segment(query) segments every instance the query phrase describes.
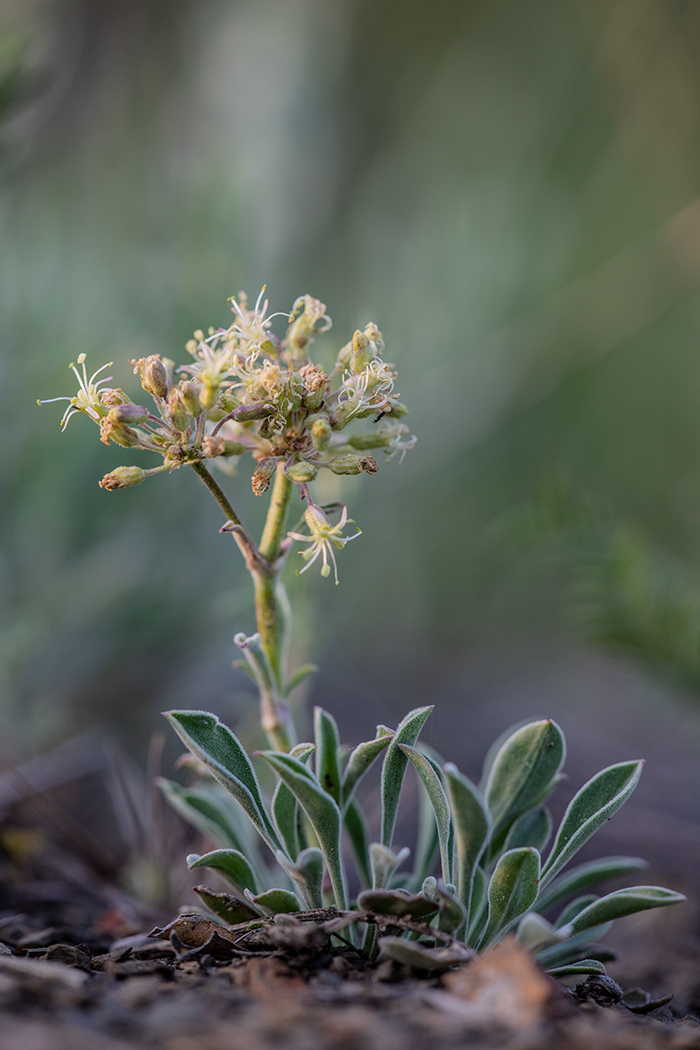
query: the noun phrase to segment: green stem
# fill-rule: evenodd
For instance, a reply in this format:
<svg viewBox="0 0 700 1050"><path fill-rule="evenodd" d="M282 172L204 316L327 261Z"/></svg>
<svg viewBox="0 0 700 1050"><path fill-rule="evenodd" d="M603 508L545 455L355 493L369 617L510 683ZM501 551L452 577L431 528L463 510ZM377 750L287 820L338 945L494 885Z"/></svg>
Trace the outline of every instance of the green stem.
<svg viewBox="0 0 700 1050"><path fill-rule="evenodd" d="M285 475L282 463L278 465L270 504L263 533L260 544L260 552L269 562L274 562L279 554L281 543L286 533L286 522L287 512L293 488L292 483Z"/></svg>
<svg viewBox="0 0 700 1050"><path fill-rule="evenodd" d="M237 525L242 526L242 523L223 491L201 461L192 463L192 467L204 482L214 497L228 519Z"/></svg>

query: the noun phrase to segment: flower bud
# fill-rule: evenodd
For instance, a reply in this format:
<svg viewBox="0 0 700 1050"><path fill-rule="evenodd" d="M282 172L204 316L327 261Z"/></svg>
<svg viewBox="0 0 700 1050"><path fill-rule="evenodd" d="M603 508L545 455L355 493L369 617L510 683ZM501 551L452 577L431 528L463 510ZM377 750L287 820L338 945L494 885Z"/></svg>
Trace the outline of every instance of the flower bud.
<svg viewBox="0 0 700 1050"><path fill-rule="evenodd" d="M352 342L352 352L350 364L352 373L357 374L361 373L369 364L373 357L371 345L369 340L365 334L357 330L354 334Z"/></svg>
<svg viewBox="0 0 700 1050"><path fill-rule="evenodd" d="M137 466L122 466L109 473L99 482L99 486L109 491L139 484L145 479L146 475L144 470Z"/></svg>
<svg viewBox="0 0 700 1050"><path fill-rule="evenodd" d="M100 420L100 440L106 444L113 442L124 447L133 447L140 444L140 439L138 433L125 424L116 421L108 416Z"/></svg>
<svg viewBox="0 0 700 1050"><path fill-rule="evenodd" d="M316 477L318 473L318 468L313 464L308 461L299 461L293 463L285 469L285 474L290 481L301 483L307 483L313 481Z"/></svg>
<svg viewBox="0 0 700 1050"><path fill-rule="evenodd" d="M219 396L220 388L220 382L214 380L210 375L202 374L202 386L199 397L202 408L207 409L213 408L216 404Z"/></svg>
<svg viewBox="0 0 700 1050"><path fill-rule="evenodd" d="M110 408L119 405L130 403L128 398L120 388L113 388L101 391L100 396L100 400L105 407Z"/></svg>
<svg viewBox="0 0 700 1050"><path fill-rule="evenodd" d="M270 415L274 410L274 406L261 402L254 402L256 403L241 405L232 411L232 418L238 422L244 422L262 419Z"/></svg>
<svg viewBox="0 0 700 1050"><path fill-rule="evenodd" d="M369 473L373 473L377 471L377 465L374 459L368 456L359 456L352 454L344 454L330 461L327 465L334 474L341 475L351 475L358 474L365 471Z"/></svg>
<svg viewBox="0 0 700 1050"><path fill-rule="evenodd" d="M389 404L389 407L385 409L385 415L395 418L401 418L407 415L410 410L401 402L392 400Z"/></svg>
<svg viewBox="0 0 700 1050"><path fill-rule="evenodd" d="M229 457L242 455L247 451L247 447L243 444L234 440L224 439L224 449L221 455L225 457Z"/></svg>
<svg viewBox="0 0 700 1050"><path fill-rule="evenodd" d="M265 459L260 462L251 479L253 492L258 496L266 492L275 473L277 465L275 459Z"/></svg>
<svg viewBox="0 0 700 1050"><path fill-rule="evenodd" d="M205 457L210 458L214 458L222 455L225 449L225 438L218 436L206 435L202 441L202 450Z"/></svg>
<svg viewBox="0 0 700 1050"><path fill-rule="evenodd" d="M347 439L347 443L353 448L360 451L388 446L390 441L388 434L371 433L366 433L354 434Z"/></svg>
<svg viewBox="0 0 700 1050"><path fill-rule="evenodd" d="M225 415L231 412L241 404L238 398L228 390L221 392L216 405L217 410L221 409Z"/></svg>
<svg viewBox="0 0 700 1050"><path fill-rule="evenodd" d="M196 417L201 413L201 406L197 390L193 383L187 379L180 382L179 387L184 405L187 411L191 416Z"/></svg>
<svg viewBox="0 0 700 1050"><path fill-rule="evenodd" d="M139 370L142 386L145 391L156 397L162 398L166 397L168 392L167 373L159 355L155 354L148 357L139 363Z"/></svg>
<svg viewBox="0 0 700 1050"><path fill-rule="evenodd" d="M328 419L322 416L315 419L311 428L312 441L315 449L322 451L327 450L330 445L333 430Z"/></svg>
<svg viewBox="0 0 700 1050"><path fill-rule="evenodd" d="M144 407L126 403L122 403L111 408L109 412L109 418L119 423L124 423L137 426L145 423L149 415L148 410Z"/></svg>
<svg viewBox="0 0 700 1050"><path fill-rule="evenodd" d="M170 392L168 396L168 415L171 422L175 429L182 432L187 430L189 423L189 419L183 396L179 388L175 387Z"/></svg>

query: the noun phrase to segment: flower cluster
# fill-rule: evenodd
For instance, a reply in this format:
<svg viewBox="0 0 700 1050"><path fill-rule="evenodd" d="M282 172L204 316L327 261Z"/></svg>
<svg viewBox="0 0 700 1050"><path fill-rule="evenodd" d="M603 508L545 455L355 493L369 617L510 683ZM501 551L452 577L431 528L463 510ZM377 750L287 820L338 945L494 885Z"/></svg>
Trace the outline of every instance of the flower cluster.
<svg viewBox="0 0 700 1050"><path fill-rule="evenodd" d="M69 402L61 424L64 426L75 413L85 413L99 425L101 441L157 453L162 457L162 466L142 470L140 467L117 467L99 483L107 490L138 484L151 474L213 459L230 472L237 458L248 452L253 457L252 487L256 495L264 494L279 469L294 483L308 501L307 522L312 546L306 554L313 561L323 552L324 575L331 570L326 556L332 545L343 546L336 532L322 538L308 520L308 512L315 506L307 488L322 468L339 475L373 473L379 468L369 453L382 449L388 458L398 453L403 457L416 441L402 420L407 411L394 390L398 372L383 359L384 341L375 324L368 324L339 351L334 367L328 373L308 356L315 335L331 328L325 305L308 294L297 299L289 315L269 314L264 288L253 308L243 293L231 300L234 319L229 328L198 330L186 345L192 362L177 369L174 362L157 354L132 362L142 388L155 401L155 410L136 404L123 390L105 386L109 379L97 379L103 368L88 379L84 354L78 358L83 373L71 365L81 387L76 396L63 399ZM285 335L280 338L271 330L274 317L284 316L288 319ZM345 430L358 420L371 420L369 431Z"/></svg>

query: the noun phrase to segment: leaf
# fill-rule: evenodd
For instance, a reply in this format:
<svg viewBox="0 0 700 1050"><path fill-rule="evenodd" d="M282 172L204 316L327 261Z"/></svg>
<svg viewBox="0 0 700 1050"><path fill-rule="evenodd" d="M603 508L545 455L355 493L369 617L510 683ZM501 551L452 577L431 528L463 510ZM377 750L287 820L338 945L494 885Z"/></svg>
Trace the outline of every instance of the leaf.
<svg viewBox="0 0 700 1050"><path fill-rule="evenodd" d="M438 930L451 934L465 923L467 917L465 908L461 901L455 896L454 887L449 887L441 880L437 880L432 877L428 877L423 881L422 893L427 897L437 902L439 906Z"/></svg>
<svg viewBox="0 0 700 1050"><path fill-rule="evenodd" d="M358 804L353 799L348 805L344 818L344 827L350 841L361 880L365 888L372 886L372 875L369 860L369 833L361 810Z"/></svg>
<svg viewBox="0 0 700 1050"><path fill-rule="evenodd" d="M517 938L524 947L533 954L554 944L558 944L561 938L554 926L535 912L528 912L523 917L518 925Z"/></svg>
<svg viewBox="0 0 700 1050"><path fill-rule="evenodd" d="M379 939L380 954L401 964L411 966L417 969L437 972L468 961L473 957L473 952L461 943L456 942L448 947L432 948L425 947L414 941L408 941L400 937L383 937Z"/></svg>
<svg viewBox="0 0 700 1050"><path fill-rule="evenodd" d="M223 845L231 846L241 851L245 848L240 833L234 821L226 810L210 792L201 789L185 788L174 782L158 776L156 783L173 809L189 823Z"/></svg>
<svg viewBox="0 0 700 1050"><path fill-rule="evenodd" d="M519 816L542 800L554 784L565 759L566 747L563 733L557 724L549 719L527 723L511 735L500 748L493 761L484 793L485 801L493 819L494 839Z"/></svg>
<svg viewBox="0 0 700 1050"><path fill-rule="evenodd" d="M572 869L552 882L546 892L542 893L537 903L538 911L543 912L549 909L553 904L562 899L598 883L617 878L628 873L648 867L648 863L640 858L621 856L613 856L585 863Z"/></svg>
<svg viewBox="0 0 700 1050"><path fill-rule="evenodd" d="M282 913L287 914L301 911L301 904L296 895L291 891L279 888L272 888L256 896L246 891L246 898L266 915L271 916Z"/></svg>
<svg viewBox="0 0 700 1050"><path fill-rule="evenodd" d="M288 697L297 686L308 676L318 671L318 667L313 664L306 664L297 669L290 677L286 684L284 691L285 697Z"/></svg>
<svg viewBox="0 0 700 1050"><path fill-rule="evenodd" d="M393 736L393 731L386 731L384 727L378 725L376 739L361 743L351 751L343 774L342 791L343 806L347 808L357 786L360 781L369 769L382 750L388 746Z"/></svg>
<svg viewBox="0 0 700 1050"><path fill-rule="evenodd" d="M292 864L280 850L277 855L278 863L287 873L299 892L306 906L311 909L323 908L323 880L325 868L323 854L321 850L315 847L308 847L297 856L296 862Z"/></svg>
<svg viewBox="0 0 700 1050"><path fill-rule="evenodd" d="M451 810L455 841L456 865L456 879L459 897L464 906L471 923L473 917L471 905L472 889L475 871L487 845L491 834L491 818L478 788L451 763L447 763L444 767L445 782Z"/></svg>
<svg viewBox="0 0 700 1050"><path fill-rule="evenodd" d="M404 846L398 853L380 843L370 843L369 850L370 865L372 876L372 889L382 889L387 887L394 873L399 866L410 854L410 850Z"/></svg>
<svg viewBox="0 0 700 1050"><path fill-rule="evenodd" d="M586 894L574 899L563 910L557 918L554 926L559 929L567 925L576 915L590 904L599 899L598 894Z"/></svg>
<svg viewBox="0 0 700 1050"><path fill-rule="evenodd" d="M246 857L236 849L219 849L203 855L192 854L187 856L187 863L190 870L202 867L207 867L218 871L228 880L241 896L247 888L254 893L258 893L258 887L253 869Z"/></svg>
<svg viewBox="0 0 700 1050"><path fill-rule="evenodd" d="M578 961L591 953L591 943L605 936L611 927L613 923L606 923L567 939L562 943L540 951L536 956L538 962L544 967L564 965Z"/></svg>
<svg viewBox="0 0 700 1050"><path fill-rule="evenodd" d="M564 936L573 936L603 923L644 910L675 904L687 900L683 894L657 886L638 886L615 891L591 903L577 914L560 932Z"/></svg>
<svg viewBox="0 0 700 1050"><path fill-rule="evenodd" d="M488 750L484 759L481 779L478 786L483 795L485 791L487 782L496 757L500 751L504 743L521 728L532 723L533 719L531 717L519 721L515 723L502 732L491 745Z"/></svg>
<svg viewBox="0 0 700 1050"><path fill-rule="evenodd" d="M246 901L226 893L218 893L205 886L198 886L193 888L206 906L215 914L231 925L249 921L260 917L260 912Z"/></svg>
<svg viewBox="0 0 700 1050"><path fill-rule="evenodd" d="M169 711L165 715L185 745L210 771L213 775L236 799L273 852L282 845L263 805L260 788L250 759L235 735L212 714L198 711Z"/></svg>
<svg viewBox="0 0 700 1050"><path fill-rule="evenodd" d="M317 705L314 709L314 735L317 747L316 764L316 777L323 788L334 800L339 806L341 801L341 778L338 757L340 742L337 724L333 716Z"/></svg>
<svg viewBox="0 0 700 1050"><path fill-rule="evenodd" d="M535 848L541 853L547 844L551 835L552 827L552 820L551 815L545 807L536 807L525 812L514 822L510 829L504 845L504 851L512 849L530 846Z"/></svg>
<svg viewBox="0 0 700 1050"><path fill-rule="evenodd" d="M400 749L398 745L404 743L413 747L424 724L432 710L432 705L411 710L399 725L387 749L382 767L381 786L381 804L382 808L381 825L381 843L387 847L391 847L398 809L401 789L408 763L407 757Z"/></svg>
<svg viewBox="0 0 700 1050"><path fill-rule="evenodd" d="M413 870L413 883L420 886L433 869L439 849L439 842L438 831L433 807L423 783L419 778L418 785L418 829ZM451 841L454 836L451 827ZM452 841L452 855L454 850Z"/></svg>
<svg viewBox="0 0 700 1050"><path fill-rule="evenodd" d="M474 872L469 920L467 926L467 943L471 946L478 944L486 924L488 910L487 891L487 879L482 866L477 866Z"/></svg>
<svg viewBox="0 0 700 1050"><path fill-rule="evenodd" d="M284 782L279 780L271 802L271 811L278 832L283 842L289 858L296 858L300 851L300 846L298 830L298 804L296 798ZM316 748L316 744L302 743L294 747L290 753L302 762L306 761Z"/></svg>
<svg viewBox="0 0 700 1050"><path fill-rule="evenodd" d="M593 974L602 975L606 975L606 969L603 963L594 959L583 959L578 962L558 967L551 968L546 971L551 975L556 978L575 975L589 975Z"/></svg>
<svg viewBox="0 0 700 1050"><path fill-rule="evenodd" d="M397 745L413 764L427 791L434 811L438 834L443 879L446 883L450 881L452 877L449 848L451 820L449 804L440 777L427 757L416 749L406 744Z"/></svg>
<svg viewBox="0 0 700 1050"><path fill-rule="evenodd" d="M518 918L530 909L536 900L539 886L540 858L538 851L532 848L522 848L509 851L502 856L490 880L488 891L489 912L487 925L481 942L481 947L487 947Z"/></svg>
<svg viewBox="0 0 700 1050"><path fill-rule="evenodd" d="M585 784L572 800L565 813L549 856L542 870L541 887L546 886L561 869L596 831L622 806L637 785L643 768L643 761L634 761L614 765L604 769Z"/></svg>
<svg viewBox="0 0 700 1050"><path fill-rule="evenodd" d="M415 895L403 889L372 889L361 892L358 897L358 906L361 910L385 915L405 917L417 921L423 921L434 916L439 910L439 904L421 894Z"/></svg>
<svg viewBox="0 0 700 1050"><path fill-rule="evenodd" d="M260 751L258 755L271 766L295 796L310 821L324 854L330 877L337 907L344 911L346 907L346 891L341 856L341 820L339 808L332 797L325 792L311 772L299 760L288 754L272 751Z"/></svg>

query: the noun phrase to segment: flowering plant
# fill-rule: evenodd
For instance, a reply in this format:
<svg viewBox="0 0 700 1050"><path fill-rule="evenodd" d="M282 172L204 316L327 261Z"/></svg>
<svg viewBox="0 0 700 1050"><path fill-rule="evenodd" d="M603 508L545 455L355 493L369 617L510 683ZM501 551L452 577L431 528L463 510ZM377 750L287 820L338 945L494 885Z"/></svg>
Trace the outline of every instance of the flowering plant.
<svg viewBox="0 0 700 1050"><path fill-rule="evenodd" d="M160 785L173 806L220 847L188 858L190 868L211 867L231 883L233 895L197 886L199 897L221 920L239 926L237 944L266 924L288 925L303 909L321 937L338 937L344 928L365 927L363 953L372 959L380 948L387 957L429 971L464 961L512 931L554 973L602 973L610 951L594 943L616 917L681 901L682 895L657 886L636 886L599 897L579 891L645 866L638 858L613 857L561 871L589 838L628 798L641 776L642 762L626 762L604 769L573 797L544 860L553 824L544 803L560 779L566 751L562 730L551 720L529 722L506 733L489 751L480 788L417 739L432 708L416 708L393 730L380 724L375 737L349 751L341 745L337 724L329 712L315 708L313 742L298 743L286 698L313 667L288 668L288 603L279 577L294 542L305 543L303 573L321 558L321 575L337 574L335 553L361 534L343 535L349 522L346 506L319 506L308 489L323 468L340 475L377 472L373 451L404 455L416 441L402 420L407 411L394 392L397 371L383 360L383 335L370 323L342 348L329 375L308 357L314 335L331 327L325 305L307 295L295 301L283 339L273 334L262 292L252 310L243 295L231 301L235 320L228 329L197 331L187 346L193 362L180 368L156 354L132 363L156 411L137 404L98 371L88 378L83 356L72 367L80 385L62 418L64 428L75 413L86 413L99 427L102 441L161 455L158 467L120 466L99 482L109 491L140 483L150 475L190 465L213 495L227 519L222 527L238 544L254 583L258 633L235 637L260 692L261 724L271 747L256 754L278 780L272 798L265 800L253 763L237 737L213 715L200 711L169 711L165 715L187 748L201 783L187 788L163 779ZM272 490L262 539L256 545L208 465L225 465L249 452L254 460L252 484L256 496ZM420 832L412 871L400 871L409 851L393 849L400 795L409 764L416 769L421 787ZM381 755L381 840L372 844L355 789ZM287 512L295 489L306 504L303 519L309 534L286 529ZM350 909L344 844L353 851L361 890ZM192 917L171 923L173 934L186 935ZM345 432L351 423L372 417L370 430ZM271 870L259 851L262 842L279 866ZM567 898L569 902L551 922L544 913Z"/></svg>

